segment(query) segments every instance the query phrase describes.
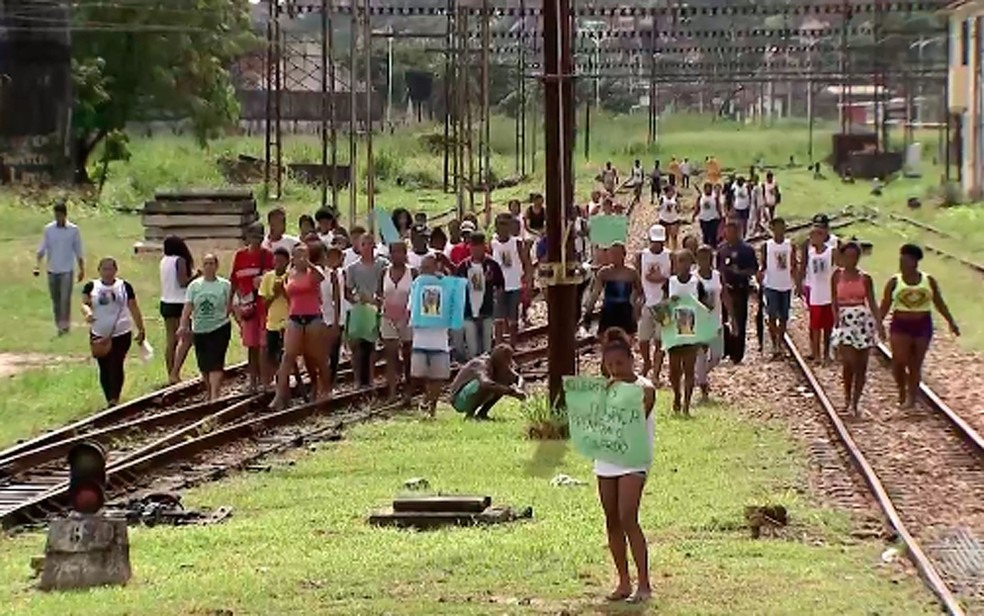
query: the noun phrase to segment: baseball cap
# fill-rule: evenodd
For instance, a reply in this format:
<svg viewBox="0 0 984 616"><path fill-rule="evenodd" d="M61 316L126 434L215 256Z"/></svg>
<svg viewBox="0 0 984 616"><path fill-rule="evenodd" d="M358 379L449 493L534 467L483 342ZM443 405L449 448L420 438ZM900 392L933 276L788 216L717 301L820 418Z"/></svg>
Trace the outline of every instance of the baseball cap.
<svg viewBox="0 0 984 616"><path fill-rule="evenodd" d="M666 230L661 224L655 224L649 228L648 235L650 241L655 242L666 242Z"/></svg>
<svg viewBox="0 0 984 616"><path fill-rule="evenodd" d="M814 226L823 227L829 226L830 221L829 217L825 214L817 214L812 218L812 222Z"/></svg>
<svg viewBox="0 0 984 616"><path fill-rule="evenodd" d="M476 225L470 221L466 220L460 224L459 228L461 233L472 233L476 231Z"/></svg>

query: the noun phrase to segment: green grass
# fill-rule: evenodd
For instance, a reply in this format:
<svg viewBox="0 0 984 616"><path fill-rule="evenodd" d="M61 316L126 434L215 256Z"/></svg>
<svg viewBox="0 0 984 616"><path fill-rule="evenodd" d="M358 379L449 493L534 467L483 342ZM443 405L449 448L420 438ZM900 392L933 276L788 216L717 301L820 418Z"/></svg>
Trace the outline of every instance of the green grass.
<svg viewBox="0 0 984 616"><path fill-rule="evenodd" d="M208 614L227 609L236 614L393 614L594 613L607 610L601 601L612 581L601 512L591 480L590 464L560 443L537 445L523 439L517 407L496 410L504 420L482 425L466 423L446 409L435 423L408 419L357 427L343 441L297 457L296 466L276 466L270 474L240 476L192 491L185 500L193 506L231 505L236 513L228 523L210 527L132 529L130 538L135 577L129 587L44 595L30 588L28 558L42 551L44 536L36 534L0 539L0 614ZM642 506L642 522L650 541L657 610L665 614L926 614L939 612L919 580L880 564L881 543L845 539L851 524L844 514L818 508L789 486L802 485L801 452L777 430L750 423L722 409L703 410L696 421L669 420L662 408L658 420L657 455ZM365 515L397 494L404 480L418 475L428 478L433 489L447 493L490 494L497 503L534 507L534 521L492 528L416 532L370 529ZM793 520L785 538L752 540L742 528L745 504L783 503ZM586 487L551 487L548 481L559 472L590 481Z"/></svg>

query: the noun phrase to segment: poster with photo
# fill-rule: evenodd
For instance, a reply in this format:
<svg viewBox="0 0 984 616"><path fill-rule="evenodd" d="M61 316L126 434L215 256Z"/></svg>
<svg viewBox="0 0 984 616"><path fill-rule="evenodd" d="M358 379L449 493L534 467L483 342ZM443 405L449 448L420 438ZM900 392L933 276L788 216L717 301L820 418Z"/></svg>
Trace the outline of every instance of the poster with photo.
<svg viewBox="0 0 984 616"><path fill-rule="evenodd" d="M686 296L669 303L664 313L664 318L662 322L662 348L666 350L680 346L698 344L708 344L717 337L721 329L721 324L717 317L694 297Z"/></svg>

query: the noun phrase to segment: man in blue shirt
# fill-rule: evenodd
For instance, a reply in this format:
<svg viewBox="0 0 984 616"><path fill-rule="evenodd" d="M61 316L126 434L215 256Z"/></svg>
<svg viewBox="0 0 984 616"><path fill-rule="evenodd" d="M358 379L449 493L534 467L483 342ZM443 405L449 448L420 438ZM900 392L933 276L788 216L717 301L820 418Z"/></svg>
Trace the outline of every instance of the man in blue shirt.
<svg viewBox="0 0 984 616"><path fill-rule="evenodd" d="M751 292L751 280L758 270L758 260L754 249L742 239L741 229L742 221L730 220L725 225L724 241L717 247L717 268L720 272L723 282L730 296L733 313L725 309L725 321L729 324L731 342L729 355L735 363L740 363L744 356L745 352L749 297Z"/></svg>
<svg viewBox="0 0 984 616"><path fill-rule="evenodd" d="M84 259L79 228L67 220L67 207L63 201L57 201L53 208L54 221L45 226L42 239L36 252L37 262L33 272L34 276L39 276L42 261L47 259L47 272L49 292L51 298L54 318L59 336L69 332L71 321L71 302L73 287L73 271L76 263L78 267L77 280L80 284L85 276Z"/></svg>

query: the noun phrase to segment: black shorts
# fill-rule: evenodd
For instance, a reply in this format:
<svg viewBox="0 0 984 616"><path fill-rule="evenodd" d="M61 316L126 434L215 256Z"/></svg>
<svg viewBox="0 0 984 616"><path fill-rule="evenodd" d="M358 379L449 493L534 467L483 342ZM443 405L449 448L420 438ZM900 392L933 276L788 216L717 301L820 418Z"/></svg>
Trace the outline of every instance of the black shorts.
<svg viewBox="0 0 984 616"><path fill-rule="evenodd" d="M225 360L231 336L231 324L227 323L214 331L203 333L194 333L193 342L199 371L204 374L222 371L225 365Z"/></svg>
<svg viewBox="0 0 984 616"><path fill-rule="evenodd" d="M266 352L269 360L277 363L281 360L284 347L284 330L274 330L276 331L266 330Z"/></svg>
<svg viewBox="0 0 984 616"><path fill-rule="evenodd" d="M635 312L631 304L623 303L603 305L600 314L598 330L599 337L606 330L613 327L617 327L623 329L628 335L636 335L638 324L635 318Z"/></svg>
<svg viewBox="0 0 984 616"><path fill-rule="evenodd" d="M160 316L166 320L169 319L178 319L181 317L184 306L182 303L169 303L161 301L160 304Z"/></svg>

